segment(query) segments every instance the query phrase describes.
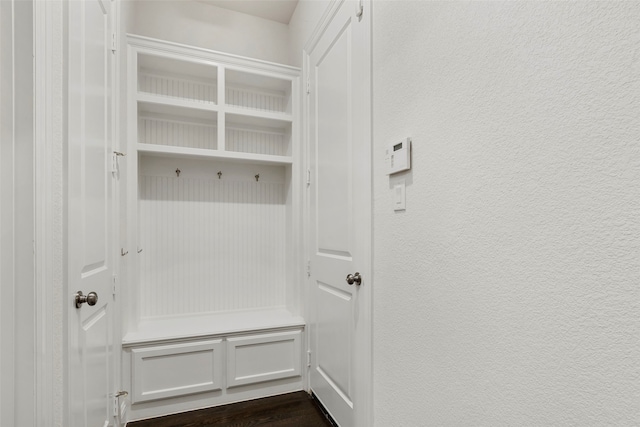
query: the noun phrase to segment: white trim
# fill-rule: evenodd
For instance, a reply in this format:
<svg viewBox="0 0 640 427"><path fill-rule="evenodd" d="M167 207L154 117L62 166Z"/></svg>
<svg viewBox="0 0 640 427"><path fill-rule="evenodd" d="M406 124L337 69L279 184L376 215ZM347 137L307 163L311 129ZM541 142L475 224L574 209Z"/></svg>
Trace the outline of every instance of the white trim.
<svg viewBox="0 0 640 427"><path fill-rule="evenodd" d="M368 426L374 425L373 392L373 293L374 282L373 270L373 189L372 183L369 188L371 206L363 207L363 212L369 212L368 217L364 220L368 223L369 237L368 252L360 269L367 277L366 284L370 289L364 315L367 321L365 345L369 348L362 353L370 356L365 360L359 360L360 368L370 374L365 376L367 383L360 387L367 395L357 399L359 403L364 403L364 408L357 414L365 419L356 419L357 425ZM369 157L361 159L369 163L371 172L369 183L373 182L373 123L372 84L373 80L372 57L372 0L364 0L364 13L360 18L360 23L366 22L369 26L369 40L368 59L370 72L368 85L370 89L368 93L368 102L369 108L367 134L370 144ZM332 0L303 48L303 58L302 75L309 79L310 73L310 56L345 0ZM304 90L301 111L303 121L302 125L303 137L302 154L307 170L310 166L309 149L310 140L309 129L309 98ZM310 207L309 193L305 189L304 198L304 244L306 259L311 259L309 235L308 229L311 225L309 221ZM306 290L305 301L305 312L309 313L312 302L308 286L304 286ZM312 334L308 332L305 345L310 352ZM307 375L305 386L310 391L310 375ZM310 332L315 326L312 322L307 322ZM304 283L308 283L306 276Z"/></svg>
<svg viewBox="0 0 640 427"><path fill-rule="evenodd" d="M14 327L15 323L14 288L14 254L12 249L14 237L9 231L14 229L13 224L14 220L13 216L14 204L13 200L14 184L13 148L14 140L14 75L15 71L14 56L14 29L13 2L0 1L0 10L0 91L0 188L2 195L0 202L0 230L5 236L0 242L0 341L2 345L0 353L0 425L15 425L15 378L13 374L15 367L15 356L13 350L15 346Z"/></svg>
<svg viewBox="0 0 640 427"><path fill-rule="evenodd" d="M308 52L312 52L318 42L339 9L341 4L346 0L332 0L331 4L328 5L322 17L321 17L309 39L304 46L303 51L303 55L308 56Z"/></svg>
<svg viewBox="0 0 640 427"><path fill-rule="evenodd" d="M63 309L57 305L56 285L61 283L60 266L56 267L56 233L62 233L56 226L56 220L61 220L61 211L54 201L55 187L60 184L60 178L55 174L61 167L59 160L62 155L54 153L62 147L61 138L56 139L56 130L61 128L60 117L55 116L56 98L55 92L60 91L59 84L54 83L54 60L60 53L56 47L56 30L61 30L60 25L56 29L55 16L60 13L59 6L51 2L34 1L34 111L34 167L35 249L35 276L36 300L34 305L36 325L36 384L35 407L36 425L47 426L56 424L55 408L63 403L55 400L56 381L55 369L56 325L60 331L63 325L56 321L55 313Z"/></svg>
<svg viewBox="0 0 640 427"><path fill-rule="evenodd" d="M250 67L252 73L257 74L256 70L262 70L268 75L275 72L277 77L282 78L284 74L289 76L293 79L298 77L299 69L295 67L267 61L249 58L242 56L212 50L173 42L146 37L132 34L128 34L127 37L129 45L136 48L140 48L142 52L151 52L155 51L164 54L169 57L174 53L178 52L184 61L184 56L190 56L195 60L199 62L206 61L213 61L219 63L215 65L225 65L229 69L238 69L242 70L245 67Z"/></svg>

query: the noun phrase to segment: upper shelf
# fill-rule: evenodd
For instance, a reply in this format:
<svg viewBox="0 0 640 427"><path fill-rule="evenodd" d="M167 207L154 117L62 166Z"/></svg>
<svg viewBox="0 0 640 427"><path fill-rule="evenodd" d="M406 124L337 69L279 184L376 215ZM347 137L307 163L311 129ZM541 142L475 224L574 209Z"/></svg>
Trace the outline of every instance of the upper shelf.
<svg viewBox="0 0 640 427"><path fill-rule="evenodd" d="M209 120L215 120L217 115L213 114L219 110L216 104L208 102L200 102L182 98L161 96L156 94L148 93L138 93L137 99L140 111L143 112L175 115L187 117L199 118Z"/></svg>
<svg viewBox="0 0 640 427"><path fill-rule="evenodd" d="M137 114L137 132L131 135L138 152L145 155L162 156L195 157L247 162L285 165L292 164L293 142L296 138L296 99L299 70L291 67L135 36L129 36L130 53L131 107Z"/></svg>

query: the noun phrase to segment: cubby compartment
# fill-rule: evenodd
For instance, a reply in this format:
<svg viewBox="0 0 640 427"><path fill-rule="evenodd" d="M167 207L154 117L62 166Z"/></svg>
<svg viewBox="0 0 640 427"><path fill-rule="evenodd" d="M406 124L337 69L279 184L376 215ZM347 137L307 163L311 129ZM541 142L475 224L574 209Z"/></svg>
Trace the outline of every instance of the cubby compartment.
<svg viewBox="0 0 640 427"><path fill-rule="evenodd" d="M218 136L217 113L213 111L195 109L169 105L146 102L138 102L138 144L144 144L218 150Z"/></svg>
<svg viewBox="0 0 640 427"><path fill-rule="evenodd" d="M216 104L218 100L217 77L217 67L213 64L205 62L195 62L183 59L178 60L170 57L147 54L140 54L137 58L138 70L137 89L139 93L147 94L160 97L189 100L194 102L206 104Z"/></svg>
<svg viewBox="0 0 640 427"><path fill-rule="evenodd" d="M227 151L283 156L291 156L291 122L278 120L227 113L226 118L226 130L225 134L226 144Z"/></svg>
<svg viewBox="0 0 640 427"><path fill-rule="evenodd" d="M225 97L227 105L240 108L279 113L284 113L291 114L292 110L291 97L292 89L290 80L283 79L261 74L244 72L239 70L231 69L227 69L225 76Z"/></svg>

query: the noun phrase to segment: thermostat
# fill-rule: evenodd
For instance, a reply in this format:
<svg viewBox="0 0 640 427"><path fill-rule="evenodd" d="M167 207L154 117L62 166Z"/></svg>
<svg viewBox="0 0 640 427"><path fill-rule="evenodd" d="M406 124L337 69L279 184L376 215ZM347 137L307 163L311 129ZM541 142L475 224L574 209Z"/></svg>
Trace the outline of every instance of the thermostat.
<svg viewBox="0 0 640 427"><path fill-rule="evenodd" d="M390 175L399 172L411 169L410 161L411 153L411 138L405 138L407 139L392 143L387 146L386 153L387 174Z"/></svg>

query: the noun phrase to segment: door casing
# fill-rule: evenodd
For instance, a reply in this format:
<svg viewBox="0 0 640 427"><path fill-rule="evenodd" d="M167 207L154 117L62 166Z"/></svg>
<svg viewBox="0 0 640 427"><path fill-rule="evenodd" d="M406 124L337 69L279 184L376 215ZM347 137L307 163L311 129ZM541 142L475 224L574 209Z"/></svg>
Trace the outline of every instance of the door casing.
<svg viewBox="0 0 640 427"><path fill-rule="evenodd" d="M314 49L342 6L353 9L354 16L360 3L363 7L363 14L358 23L366 26L367 35L359 49L365 72L360 77L358 90L361 95L356 101L360 103L356 108L359 112L356 119L365 140L369 141L363 151L358 153L359 161L368 167L368 172L359 176L369 184L366 193L368 201L359 207L358 220L364 223L368 233L365 246L369 249L357 266L365 280L366 292L360 308L364 319L363 337L358 344L358 354L362 357L358 361L357 376L360 393L355 403L358 407L355 423L356 426L371 426L373 421L372 338L372 308L373 284L372 251L372 195L371 188L372 154L371 73L371 18L372 6L370 0L362 1L334 0L328 7L304 49L303 54L303 73L307 87L311 91L313 85L310 80L311 55ZM303 156L306 161L310 175L313 168L311 164L309 115L310 113L309 96L303 101L304 133L304 145ZM310 262L312 255L310 238L311 230L310 211L311 207L310 192L306 191L304 201L306 259ZM313 292L308 291L312 286L310 274L308 274L305 313L309 316L313 311ZM311 319L308 330L308 348L311 353L311 340L316 327ZM314 268L311 263L310 270ZM311 375L307 375L310 381Z"/></svg>

